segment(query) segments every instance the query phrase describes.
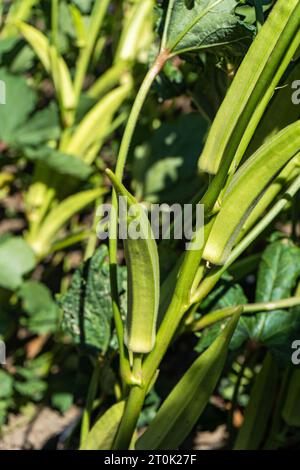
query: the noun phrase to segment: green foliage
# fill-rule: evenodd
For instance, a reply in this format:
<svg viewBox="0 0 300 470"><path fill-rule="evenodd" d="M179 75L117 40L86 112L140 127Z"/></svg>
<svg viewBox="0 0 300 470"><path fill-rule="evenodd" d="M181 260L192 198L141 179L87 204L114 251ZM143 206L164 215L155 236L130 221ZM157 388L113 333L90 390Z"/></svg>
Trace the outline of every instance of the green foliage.
<svg viewBox="0 0 300 470"><path fill-rule="evenodd" d="M92 428L87 437L80 450L106 450L111 448L119 424L123 413L125 404L123 400L108 409L100 418Z"/></svg>
<svg viewBox="0 0 300 470"><path fill-rule="evenodd" d="M21 285L24 275L30 272L35 267L35 257L33 252L29 245L20 237L9 237L2 240L0 238L0 286L7 289L15 290Z"/></svg>
<svg viewBox="0 0 300 470"><path fill-rule="evenodd" d="M84 263L73 275L72 282L67 292L59 299L59 303L63 311L62 327L64 332L72 337L73 342L81 348L86 349L94 353L101 352L106 353L111 337L111 329L112 309L110 297L109 267L107 260L107 247L103 244L95 253L92 258Z"/></svg>
<svg viewBox="0 0 300 470"><path fill-rule="evenodd" d="M19 297L22 299L24 311L29 315L21 322L33 333L38 334L55 333L58 327L59 311L57 304L52 297L51 292L45 285L36 281L27 281L22 284L18 293Z"/></svg>
<svg viewBox="0 0 300 470"><path fill-rule="evenodd" d="M5 69L1 68L0 73L0 79L5 83L6 91L6 104L0 107L0 118L1 122L0 139L9 144L15 142L15 133L20 133L20 129L27 121L30 115L33 111L35 107L37 97L35 91L29 87L25 78L16 76L9 73Z"/></svg>
<svg viewBox="0 0 300 470"><path fill-rule="evenodd" d="M181 0L177 1L171 0L168 6L162 44L163 47L169 50L173 53L179 54L185 52L189 52L201 49L214 49L221 48L239 41L242 42L246 39L251 37L250 28L244 23L239 18L235 13L235 9L238 4L237 0L199 0L191 1Z"/></svg>
<svg viewBox="0 0 300 470"><path fill-rule="evenodd" d="M300 331L300 312L299 307L295 307L288 310L276 310L269 312L261 313L251 316L242 316L234 336L232 344L233 348L239 347L247 338L266 345L279 361L282 365L290 362L290 346L294 340L298 338ZM291 296L298 280L300 276L300 249L287 241L277 241L267 247L260 262L256 289L256 302L274 301Z"/></svg>

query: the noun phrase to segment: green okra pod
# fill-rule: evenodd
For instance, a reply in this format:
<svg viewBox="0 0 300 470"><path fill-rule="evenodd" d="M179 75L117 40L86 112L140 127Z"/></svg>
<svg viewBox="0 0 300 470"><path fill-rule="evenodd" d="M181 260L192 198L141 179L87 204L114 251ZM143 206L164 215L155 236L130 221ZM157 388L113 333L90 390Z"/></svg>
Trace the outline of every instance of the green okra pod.
<svg viewBox="0 0 300 470"><path fill-rule="evenodd" d="M151 351L155 344L157 314L158 314L160 284L159 283L159 263L157 247L148 218L143 208L109 169L106 172L111 181L118 196L126 199L127 209L120 222L125 222L127 235L123 239L125 256L128 272L128 304L125 334L125 342L130 352L137 353L147 353ZM131 230L132 227L137 228L138 226L139 237L135 238Z"/></svg>
<svg viewBox="0 0 300 470"><path fill-rule="evenodd" d="M245 222L263 195L265 190L277 175L285 166L300 150L300 121L297 121L284 129L271 139L265 144L243 164L234 176L224 196L220 210L215 220L203 253L203 258L215 265L221 265L225 263L236 240Z"/></svg>

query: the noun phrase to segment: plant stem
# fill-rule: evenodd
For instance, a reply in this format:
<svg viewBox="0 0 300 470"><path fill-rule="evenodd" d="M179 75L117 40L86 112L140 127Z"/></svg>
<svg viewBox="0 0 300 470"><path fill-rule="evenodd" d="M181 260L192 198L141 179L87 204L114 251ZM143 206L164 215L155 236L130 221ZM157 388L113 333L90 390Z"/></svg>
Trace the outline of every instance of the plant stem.
<svg viewBox="0 0 300 470"><path fill-rule="evenodd" d="M130 390L130 392L126 402L124 413L113 445L113 450L128 450L136 425L140 413L143 406L144 400L146 393L146 388L142 388L138 386L133 386Z"/></svg>
<svg viewBox="0 0 300 470"><path fill-rule="evenodd" d="M182 317L181 302L174 296L167 313L165 316L157 334L156 345L153 351L147 357L143 365L142 372L142 378L143 382L142 387L135 386L131 388L126 403L125 411L120 424L116 437L114 445L114 450L121 450L128 449L137 424L138 419L141 412L146 394L159 365L174 335Z"/></svg>
<svg viewBox="0 0 300 470"><path fill-rule="evenodd" d="M83 412L81 428L80 439L80 446L82 446L86 439L90 429L90 425L91 413L92 413L94 400L96 396L100 373L101 368L98 360L94 368L91 380L89 386L87 398L85 407Z"/></svg>
<svg viewBox="0 0 300 470"><path fill-rule="evenodd" d="M243 314L248 313L262 312L261 313L275 310L282 309L290 308L295 306L300 305L300 297L292 297L290 298L283 299L276 301L270 302L249 304L241 305L233 307L229 307L222 309L209 313L199 320L195 322L190 326L189 330L196 331L201 330L218 322L224 319L233 316L237 308L243 308Z"/></svg>

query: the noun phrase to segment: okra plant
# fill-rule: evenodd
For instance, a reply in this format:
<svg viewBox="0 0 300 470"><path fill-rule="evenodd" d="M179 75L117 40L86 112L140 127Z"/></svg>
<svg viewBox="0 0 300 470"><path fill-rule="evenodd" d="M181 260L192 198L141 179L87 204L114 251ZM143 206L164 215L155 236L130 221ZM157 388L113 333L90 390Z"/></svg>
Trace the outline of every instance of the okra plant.
<svg viewBox="0 0 300 470"><path fill-rule="evenodd" d="M205 419L215 393L220 395L228 429L227 449L274 449L300 444L298 397L299 393L300 293L299 201L300 179L300 109L295 90L299 81L300 1L179 0L153 0L93 1L88 16L77 1L52 0L43 33L31 13L39 14L40 1L18 2L5 11L1 35L0 53L20 38L35 55L40 75L50 81L58 117L58 131L33 145L28 138L3 140L6 152L22 152L32 165L32 177L24 195L26 226L21 239L34 258L30 266L18 269L22 281L37 265L56 270L55 260L76 245L85 242L82 264L69 280L68 271L63 277L55 306L61 311L56 341L64 346L72 342L89 361L83 413L72 439L83 450L172 450L185 447ZM176 235L176 214L170 226L168 239L159 240L147 213L152 203L189 203L193 209L190 223L192 236L188 243ZM77 47L67 54L60 43L62 34L59 17L66 8ZM22 299L25 306L31 303L21 281L14 289L6 287L4 303L12 305ZM94 202L95 216L80 223L77 214ZM107 219L95 209L102 203L112 201ZM172 374L172 355L179 368L164 390L164 386ZM197 225L195 214L199 208L203 211L202 223ZM155 228L161 233L163 222L159 217ZM243 410L241 423L235 423L239 410ZM12 73L8 68L0 76L9 78ZM94 72L103 62L100 78ZM40 86L39 76L31 86ZM108 241L101 235L109 233Z"/></svg>

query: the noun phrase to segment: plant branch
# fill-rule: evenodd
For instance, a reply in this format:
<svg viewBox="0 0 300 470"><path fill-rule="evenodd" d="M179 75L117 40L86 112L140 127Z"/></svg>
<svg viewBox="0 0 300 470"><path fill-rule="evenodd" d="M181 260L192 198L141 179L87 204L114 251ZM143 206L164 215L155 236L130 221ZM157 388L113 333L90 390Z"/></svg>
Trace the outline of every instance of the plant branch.
<svg viewBox="0 0 300 470"><path fill-rule="evenodd" d="M211 312L201 318L193 323L189 326L189 330L193 331L197 331L201 330L218 322L235 314L237 309L242 308L242 313L247 314L259 312L260 313L281 309L291 308L295 306L300 305L300 297L291 297L288 298L270 302L249 304L241 305L233 307L229 307Z"/></svg>

